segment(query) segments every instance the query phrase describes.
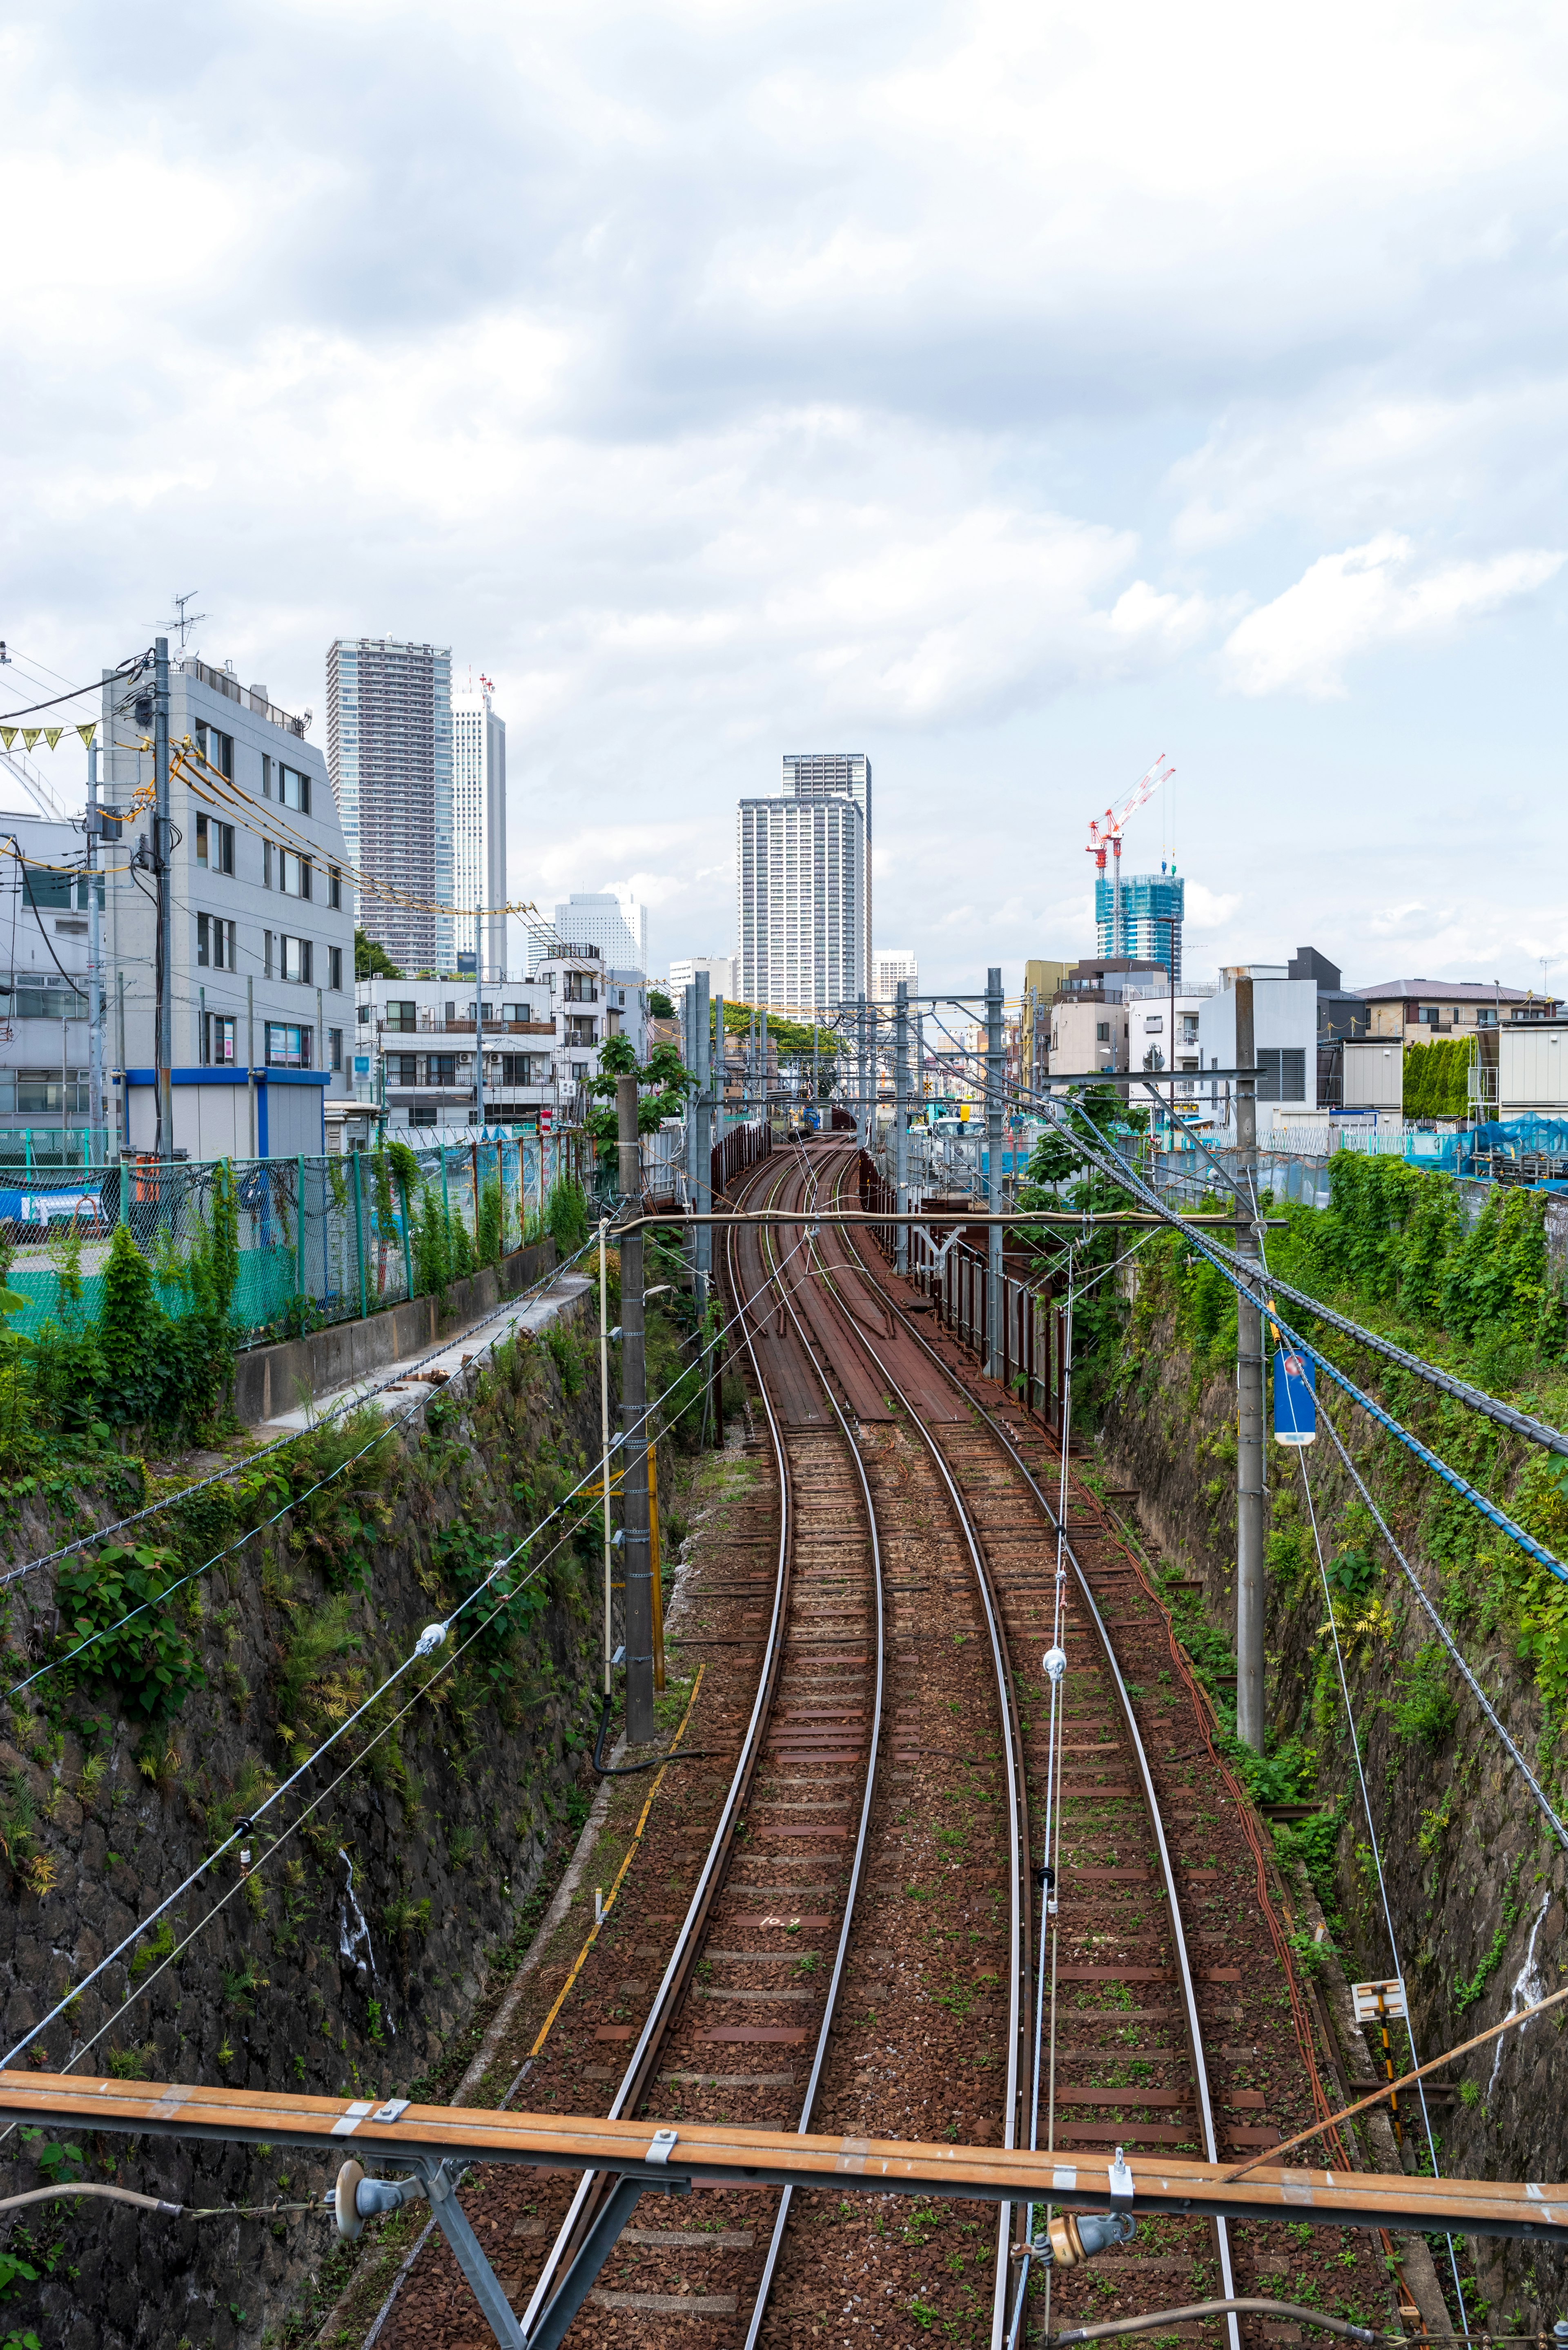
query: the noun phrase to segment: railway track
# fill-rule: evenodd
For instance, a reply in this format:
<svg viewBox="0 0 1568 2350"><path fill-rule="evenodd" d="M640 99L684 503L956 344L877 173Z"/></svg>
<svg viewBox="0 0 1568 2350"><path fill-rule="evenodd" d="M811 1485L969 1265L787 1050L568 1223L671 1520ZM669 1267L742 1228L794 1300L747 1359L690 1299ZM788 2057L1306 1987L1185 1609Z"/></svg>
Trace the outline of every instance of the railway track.
<svg viewBox="0 0 1568 2350"><path fill-rule="evenodd" d="M1054 1623L1059 1550L1053 1451L890 1274L869 1242L830 1221L858 1183L857 1156L832 1146L763 1162L744 1183L747 1202L802 1210L802 1232L740 1224L726 1236L725 1275L764 1432L742 1516L683 1605L679 1653L705 1665L688 1739L731 1754L720 1775L677 1774L648 1814L644 1852L513 2102L593 2106L607 2043L630 2043L607 2110L822 2130L1045 2144L1080 2168L1183 2151L1215 2158L1286 2136L1320 2111L1311 2038L1255 1845L1154 1591L1090 1493L1074 1483L1059 1548L1066 1586L1064 1705L1054 1750L1038 1657ZM645 2199L569 2341L691 2340L718 2349L817 2340L1002 2344L1018 2338L1023 2213L754 2191ZM1388 2317L1379 2248L1361 2237L1304 2248L1225 2223L1166 2221L1118 2256L1053 2278L1052 2324L1253 2291ZM497 2175L479 2190L513 2301L527 2322L590 2221L601 2185ZM466 2350L483 2337L448 2255L431 2247L381 2332L383 2350ZM1030 1809L1061 1848L1036 2085ZM1265 2338L1258 2319L1181 2329L1231 2350ZM1028 2330L1045 2312L1035 2269Z"/></svg>

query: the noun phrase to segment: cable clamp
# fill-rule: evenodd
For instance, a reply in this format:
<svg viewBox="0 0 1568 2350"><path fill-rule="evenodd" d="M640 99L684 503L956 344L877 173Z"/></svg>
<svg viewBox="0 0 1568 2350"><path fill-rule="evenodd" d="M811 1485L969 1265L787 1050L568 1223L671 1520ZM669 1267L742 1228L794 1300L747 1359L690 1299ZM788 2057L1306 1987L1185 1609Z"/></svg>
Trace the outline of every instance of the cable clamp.
<svg viewBox="0 0 1568 2350"><path fill-rule="evenodd" d="M674 2128L667 2127L657 2130L645 2157L647 2163L666 2166L678 2140L678 2133Z"/></svg>
<svg viewBox="0 0 1568 2350"><path fill-rule="evenodd" d="M1114 2160L1109 2168L1109 2191L1112 2199L1131 2199L1135 2192L1134 2178L1126 2162L1124 2148L1118 2145L1116 2148Z"/></svg>

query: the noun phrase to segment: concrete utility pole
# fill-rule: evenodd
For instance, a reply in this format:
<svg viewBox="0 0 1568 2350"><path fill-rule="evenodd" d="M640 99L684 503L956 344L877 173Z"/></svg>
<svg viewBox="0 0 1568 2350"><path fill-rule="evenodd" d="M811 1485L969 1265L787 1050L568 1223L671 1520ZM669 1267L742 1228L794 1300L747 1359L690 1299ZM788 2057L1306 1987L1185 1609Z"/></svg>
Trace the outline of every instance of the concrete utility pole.
<svg viewBox="0 0 1568 2350"><path fill-rule="evenodd" d="M653 1659L652 1591L648 1465L643 1234L639 1228L620 1234L622 1363L621 1368L622 1476L627 1691L626 1736L632 1746L649 1742L655 1733ZM635 1216L640 1211L641 1181L637 1078L624 1075L617 1080L618 1186L626 1211Z"/></svg>
<svg viewBox="0 0 1568 2350"><path fill-rule="evenodd" d="M1259 1305L1243 1293L1238 1296L1237 1734L1241 1742L1262 1753L1265 1735L1265 1587L1263 1545L1263 1367L1262 1315ZM1238 1209L1236 1245L1238 1255L1256 1261L1259 1248L1252 1205L1256 1149L1256 1077L1237 1076ZM1253 983L1249 976L1235 981L1235 1066L1239 1072L1255 1066Z"/></svg>
<svg viewBox="0 0 1568 2350"><path fill-rule="evenodd" d="M485 916L482 909L476 918L476 945L475 1046L476 1127L482 1130L484 1123L483 963L480 959L485 932ZM476 1195L475 1205L476 1228L479 1202Z"/></svg>
<svg viewBox="0 0 1568 2350"><path fill-rule="evenodd" d="M988 1164L985 1193L988 1210L998 1213L1002 1207L1002 1160L1003 1121L1003 1003L1001 967L988 969L986 997L987 1042L986 1059L986 1118ZM1002 1227L993 1224L988 1231L987 1333L987 1375L1001 1378L1003 1357L1003 1239Z"/></svg>
<svg viewBox="0 0 1568 2350"><path fill-rule="evenodd" d="M88 1154L91 1164L98 1148L98 1137L105 1132L104 996L99 904L98 845L102 824L98 806L98 747L96 740L88 748L88 769L87 790L86 865L88 902L89 1126L92 1138ZM108 1150L106 1133L103 1152L107 1163Z"/></svg>
<svg viewBox="0 0 1568 2350"><path fill-rule="evenodd" d="M907 1120L909 1098L909 1028L908 982L900 979L897 984L895 1021L895 1145L896 1209L901 1217L909 1209L908 1153ZM909 1260L909 1228L901 1222L896 1229L896 1271L900 1274L907 1274Z"/></svg>
<svg viewBox="0 0 1568 2350"><path fill-rule="evenodd" d="M155 800L153 836L157 931L155 959L155 1076L157 1104L157 1155L164 1161L173 1159L173 1130L171 1103L172 1038L172 912L171 871L172 832L169 761L169 668L167 638L155 638L154 719L153 746Z"/></svg>
<svg viewBox="0 0 1568 2350"><path fill-rule="evenodd" d="M712 1084L712 1058L710 1047L710 976L705 971L698 974L694 983L692 1016L693 1058L688 1065L698 1084L693 1099L695 1135L694 1201L698 1214L711 1213ZM712 1254L712 1230L709 1225L699 1224L696 1236L697 1306L700 1315L704 1309L711 1280Z"/></svg>

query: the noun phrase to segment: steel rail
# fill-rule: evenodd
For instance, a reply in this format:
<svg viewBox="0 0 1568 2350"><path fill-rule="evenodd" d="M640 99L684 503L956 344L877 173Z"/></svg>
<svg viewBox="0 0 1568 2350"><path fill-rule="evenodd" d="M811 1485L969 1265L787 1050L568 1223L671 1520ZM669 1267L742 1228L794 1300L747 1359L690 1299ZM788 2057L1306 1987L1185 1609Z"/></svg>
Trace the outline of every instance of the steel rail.
<svg viewBox="0 0 1568 2350"><path fill-rule="evenodd" d="M1158 1850L1170 1917L1206 2158L1217 2162L1217 2141L1201 2026L1174 1871L1147 1759L1121 1669L1106 1627L1069 1534L1006 1430L956 1375L865 1259L856 1241L846 1242L891 1313L990 1430L1033 1495L1054 1536L1059 1539L1107 1662L1143 1789L1146 1806ZM1219 2216L1214 2221L1224 2297L1232 2298L1235 2291L1226 2221ZM1227 2317L1231 2350L1241 2350L1238 2323L1233 2314Z"/></svg>
<svg viewBox="0 0 1568 2350"><path fill-rule="evenodd" d="M836 1305L841 1319L877 1368L924 1443L945 1486L976 1575L997 1679L1007 1773L1012 1897L1010 1920L1008 2071L1002 2143L1010 2149L1016 2146L1023 2105L1027 2023L1027 1993L1032 1976L1031 1930L1033 1908L1029 1884L1029 1844L1026 1767L1009 1644L979 1531L943 1453L836 1288L831 1269L815 1246L819 1276ZM991 2350L1002 2350L1008 2332L1007 2307L1015 2206L1004 2202L999 2210ZM858 1154L834 1152L846 1162L839 1173L840 1187L851 1170L858 1174ZM879 1283L867 1280L879 1299L886 1297ZM823 1211L823 1221L835 1221L831 1206ZM856 1270L866 1273L857 1255Z"/></svg>
<svg viewBox="0 0 1568 2350"><path fill-rule="evenodd" d="M758 1303L739 1279L735 1258L737 1234L732 1232L725 1245L737 1316L761 1395L779 1478L780 1523L773 1609L757 1690L732 1777L690 1904L643 2027L607 2114L612 2121L632 2116L650 2088L662 2043L686 1992L731 1854L736 1823L744 1810L774 1708L788 1600L794 1521L793 1495L782 1430L758 1370L753 1331ZM598 2207L612 2189L614 2173L586 2171L543 2264L521 2323L524 2335L533 2328L563 2267L579 2247Z"/></svg>
<svg viewBox="0 0 1568 2350"><path fill-rule="evenodd" d="M807 2134L836 2019L870 1829L881 1733L886 1668L885 1612L881 1545L873 1496L861 1451L830 1384L821 1371L779 1264L774 1263L782 1302L817 1374L819 1385L837 1420L856 1468L864 1503L870 1543L876 1609L876 1682L863 1802L838 1941L797 2128L802 2137ZM784 2187L745 2340L745 2350L754 2350L780 2260L794 2189ZM762 1251L766 1258L772 1253L764 1235Z"/></svg>

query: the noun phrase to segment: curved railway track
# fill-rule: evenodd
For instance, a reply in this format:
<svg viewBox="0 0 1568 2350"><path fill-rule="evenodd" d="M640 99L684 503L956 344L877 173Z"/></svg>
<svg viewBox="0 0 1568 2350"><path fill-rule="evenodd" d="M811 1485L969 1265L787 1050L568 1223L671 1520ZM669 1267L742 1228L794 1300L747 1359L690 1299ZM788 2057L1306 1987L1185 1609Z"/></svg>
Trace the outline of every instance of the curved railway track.
<svg viewBox="0 0 1568 2350"><path fill-rule="evenodd" d="M1045 1488L1060 1464L1047 1440L939 1329L863 1232L832 1222L858 1187L858 1153L832 1144L764 1161L736 1187L745 1202L801 1211L802 1229L737 1224L725 1235L725 1282L764 1433L732 1581L704 1579L676 1638L708 1660L692 1742L732 1750L722 1779L676 1776L649 1817L646 1854L601 1948L569 1977L556 2039L528 2072L527 2103L594 2104L589 2040L634 2043L606 2110L842 2133L938 2137L1044 2144L1078 2170L1184 2151L1213 2159L1272 2141L1327 2110L1262 1856L1151 1582L1091 1494L1075 1482L1062 1523ZM732 2350L795 2342L1012 2344L1043 2315L1040 2270L1028 2276L1023 2212L756 2190L701 2198L713 2217L650 2195L567 2339L575 2345L677 2340ZM1052 2278L1053 2324L1252 2291L1388 2315L1380 2254L1366 2237L1282 2251L1279 2234L1178 2220L1145 2230L1128 2252ZM549 2247L537 2272L507 2285L526 2326L593 2217L604 2182L526 2181L497 2178L490 2226ZM378 2350L469 2350L474 2313L434 2247ZM1045 2027L1034 2050L1032 1806L1060 1852L1055 1913L1044 1920ZM1053 1625L1061 1567L1067 1669L1054 1743L1038 1658ZM1228 2318L1181 2330L1226 2350L1265 2340L1261 2320ZM614 1977L628 1955L659 1961L658 1985ZM765 1542L770 1571L745 1574L745 1558ZM681 1906L666 1917L653 1907L667 1884Z"/></svg>

